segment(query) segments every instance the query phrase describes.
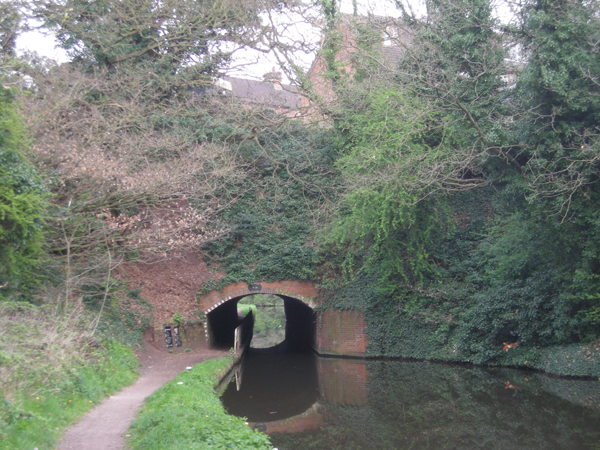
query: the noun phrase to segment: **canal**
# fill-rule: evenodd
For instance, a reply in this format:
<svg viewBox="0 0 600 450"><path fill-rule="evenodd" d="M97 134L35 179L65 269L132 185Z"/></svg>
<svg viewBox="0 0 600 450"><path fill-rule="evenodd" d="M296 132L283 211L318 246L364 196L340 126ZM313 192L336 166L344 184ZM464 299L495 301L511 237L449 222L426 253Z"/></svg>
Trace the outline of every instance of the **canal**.
<svg viewBox="0 0 600 450"><path fill-rule="evenodd" d="M230 414L247 418L250 426L268 434L274 446L280 450L445 449L578 449L600 450L600 383L596 381L560 379L534 372L500 368L470 367L411 361L371 361L348 359L320 358L310 353L290 353L283 350L250 349L222 396L223 404Z"/></svg>

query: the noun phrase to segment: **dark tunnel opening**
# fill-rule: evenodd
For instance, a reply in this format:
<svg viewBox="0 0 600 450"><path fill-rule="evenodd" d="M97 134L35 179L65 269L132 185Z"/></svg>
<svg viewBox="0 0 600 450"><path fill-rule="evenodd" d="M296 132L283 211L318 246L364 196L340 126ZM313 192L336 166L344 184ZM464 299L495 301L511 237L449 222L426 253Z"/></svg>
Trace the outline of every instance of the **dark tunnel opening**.
<svg viewBox="0 0 600 450"><path fill-rule="evenodd" d="M316 314L313 309L301 301L291 297L281 295L280 297L284 300L284 306L286 317L286 323L285 342L290 350L299 351L307 351L316 348Z"/></svg>
<svg viewBox="0 0 600 450"><path fill-rule="evenodd" d="M237 309L237 303L241 297L239 298L230 300L222 304L207 314L207 324L208 330L209 346L215 348L232 348L234 344L235 329L239 326L241 322L238 316Z"/></svg>
<svg viewBox="0 0 600 450"><path fill-rule="evenodd" d="M277 347L284 347L293 351L308 351L315 348L316 340L316 314L312 308L295 298L278 294L283 300L286 318L285 333L285 340ZM242 296L228 300L207 314L207 325L209 344L212 348L230 348L234 346L235 329L241 324L244 319L238 315L237 305L240 300L248 296ZM243 303L252 304L251 298L246 298Z"/></svg>

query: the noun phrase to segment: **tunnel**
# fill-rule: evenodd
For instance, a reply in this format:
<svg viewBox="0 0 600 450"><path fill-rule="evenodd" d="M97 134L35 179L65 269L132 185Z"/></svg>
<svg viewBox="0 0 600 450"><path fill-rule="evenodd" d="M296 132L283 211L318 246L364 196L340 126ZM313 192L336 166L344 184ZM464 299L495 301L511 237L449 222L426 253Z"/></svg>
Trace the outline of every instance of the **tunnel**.
<svg viewBox="0 0 600 450"><path fill-rule="evenodd" d="M283 300L286 319L285 338L282 344L294 351L316 350L316 314L311 307L294 297L278 295ZM214 348L233 348L235 330L242 322L244 318L238 317L237 305L240 300L253 295L244 295L227 300L207 314L207 332L209 345ZM251 298L246 298L244 303L252 303ZM251 337L251 330L249 336Z"/></svg>
<svg viewBox="0 0 600 450"><path fill-rule="evenodd" d="M290 349L299 351L310 350L316 350L316 314L311 307L292 297L284 296L279 296L283 299L286 318L285 342Z"/></svg>

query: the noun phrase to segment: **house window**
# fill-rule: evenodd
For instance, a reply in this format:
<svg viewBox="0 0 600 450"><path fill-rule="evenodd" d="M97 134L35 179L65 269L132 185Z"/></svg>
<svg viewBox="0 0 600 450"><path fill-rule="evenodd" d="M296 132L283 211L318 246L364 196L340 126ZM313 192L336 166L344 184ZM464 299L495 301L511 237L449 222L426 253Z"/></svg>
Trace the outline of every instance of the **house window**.
<svg viewBox="0 0 600 450"><path fill-rule="evenodd" d="M391 36L386 29L383 34L383 46L390 46L392 45Z"/></svg>
<svg viewBox="0 0 600 450"><path fill-rule="evenodd" d="M383 33L383 46L398 46L399 38L399 31L398 27L392 26L386 26L386 27Z"/></svg>

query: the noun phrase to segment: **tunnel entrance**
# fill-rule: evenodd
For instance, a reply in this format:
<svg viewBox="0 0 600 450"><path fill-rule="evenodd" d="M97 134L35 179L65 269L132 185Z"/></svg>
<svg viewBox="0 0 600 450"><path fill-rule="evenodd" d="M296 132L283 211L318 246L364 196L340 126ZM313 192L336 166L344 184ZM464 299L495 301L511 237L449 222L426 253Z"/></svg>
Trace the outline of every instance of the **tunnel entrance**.
<svg viewBox="0 0 600 450"><path fill-rule="evenodd" d="M279 294L271 294L283 301L283 309L285 313L285 330L283 342L279 345L294 351L304 351L316 348L316 314L311 307L307 305L300 300L293 297ZM207 333L210 346L218 348L230 348L234 346L235 331L245 320L244 314L238 314L238 302L251 306L253 294L249 295L243 295L229 299L207 313ZM257 308L256 315L260 314L261 309ZM239 308L243 311L248 308Z"/></svg>
<svg viewBox="0 0 600 450"><path fill-rule="evenodd" d="M284 303L283 299L276 295L272 294L257 294L243 298L238 304L238 314L243 313L250 310L254 311L255 318L253 330L253 335L250 347L256 349L270 348L282 343L285 339L286 317Z"/></svg>

